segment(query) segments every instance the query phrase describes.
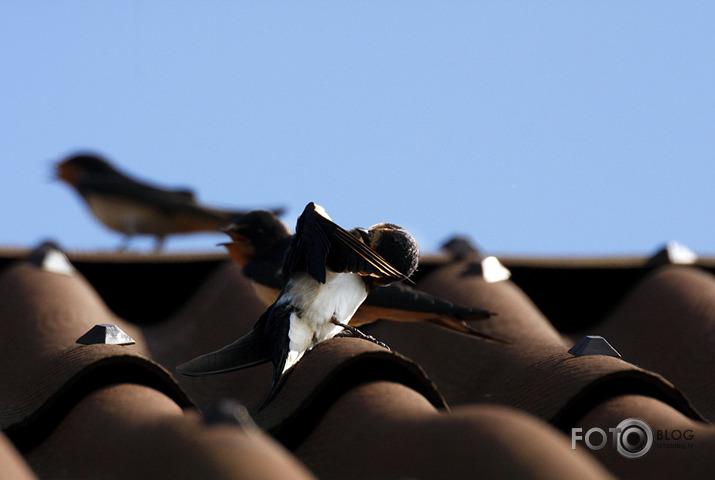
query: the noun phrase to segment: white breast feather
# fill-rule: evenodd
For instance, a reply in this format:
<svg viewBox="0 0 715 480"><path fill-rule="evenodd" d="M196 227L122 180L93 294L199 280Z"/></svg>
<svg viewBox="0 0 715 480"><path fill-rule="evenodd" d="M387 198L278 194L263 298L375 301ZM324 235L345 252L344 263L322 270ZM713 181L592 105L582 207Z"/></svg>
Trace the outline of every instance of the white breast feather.
<svg viewBox="0 0 715 480"><path fill-rule="evenodd" d="M111 229L119 232L128 234L141 233L165 233L161 227L164 223L164 218L154 210L145 207L136 203L114 199L109 199L99 195L89 195L86 200L90 209L97 218L106 226Z"/></svg>
<svg viewBox="0 0 715 480"><path fill-rule="evenodd" d="M332 323L331 319L335 318L340 323L347 324L367 296L367 290L364 282L358 274L339 274L328 271L325 284L320 284L307 274L291 279L286 294L282 298L292 298L299 312L291 314L289 336L289 352L284 371L296 363L306 351L323 341L333 337L344 329Z"/></svg>

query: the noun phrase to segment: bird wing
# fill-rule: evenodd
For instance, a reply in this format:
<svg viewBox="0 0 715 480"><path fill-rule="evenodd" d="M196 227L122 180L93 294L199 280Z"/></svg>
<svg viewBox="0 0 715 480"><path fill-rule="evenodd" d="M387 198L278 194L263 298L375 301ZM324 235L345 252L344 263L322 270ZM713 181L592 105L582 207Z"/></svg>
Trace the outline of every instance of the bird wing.
<svg viewBox="0 0 715 480"><path fill-rule="evenodd" d="M394 283L389 285L377 288L371 291L364 302L365 305L389 309L397 309L412 312L430 313L436 316L444 315L463 320L482 320L492 317L494 313L484 309L462 305L432 295L400 283Z"/></svg>
<svg viewBox="0 0 715 480"><path fill-rule="evenodd" d="M242 272L244 276L257 283L277 290L276 295L283 288L285 284L282 272L283 265L288 248L288 244L283 249L273 252L268 256L264 258L252 260L242 267Z"/></svg>
<svg viewBox="0 0 715 480"><path fill-rule="evenodd" d="M176 367L178 372L186 376L203 376L230 372L256 366L271 361L271 347L264 331L263 325L265 313L251 331L236 341L216 351L202 355Z"/></svg>
<svg viewBox="0 0 715 480"><path fill-rule="evenodd" d="M123 200L150 206L167 212L181 212L203 218L208 218L227 225L241 218L249 210L228 210L205 206L198 203L194 192L189 189L165 189L135 180L118 172L114 172L110 174L100 174L89 176L78 181L76 187L84 195L99 193ZM281 212L279 208L274 211Z"/></svg>
<svg viewBox="0 0 715 480"><path fill-rule="evenodd" d="M457 304L415 289L409 286L397 283L373 289L348 324L358 327L381 319L391 321L405 323L428 322L450 330L502 343L499 339L483 333L466 323L467 320L485 320L497 314L484 309Z"/></svg>
<svg viewBox="0 0 715 480"><path fill-rule="evenodd" d="M295 271L306 270L318 283L326 283L326 267L336 272L348 272L368 276L399 280L407 278L369 246L357 237L333 222L328 218L311 202L306 207L297 222L296 231L287 257L284 271L288 279Z"/></svg>
<svg viewBox="0 0 715 480"><path fill-rule="evenodd" d="M77 188L81 193L100 193L142 203L150 203L159 207L168 208L175 208L179 206L192 206L197 204L194 193L188 189L164 189L140 182L117 172L110 174L102 174L88 175L78 181Z"/></svg>
<svg viewBox="0 0 715 480"><path fill-rule="evenodd" d="M264 313L259 322L265 322L264 330L269 343L269 352L274 366L271 387L268 395L259 409L260 411L275 396L282 384L283 372L288 358L290 343L290 322L291 314L295 311L293 306L288 303L278 305L274 304Z"/></svg>

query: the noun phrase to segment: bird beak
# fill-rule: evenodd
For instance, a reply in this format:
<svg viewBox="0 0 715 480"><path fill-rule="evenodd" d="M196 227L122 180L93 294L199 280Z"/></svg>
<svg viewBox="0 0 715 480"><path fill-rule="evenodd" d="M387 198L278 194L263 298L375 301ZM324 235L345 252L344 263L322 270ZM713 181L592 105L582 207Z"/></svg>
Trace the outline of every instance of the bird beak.
<svg viewBox="0 0 715 480"><path fill-rule="evenodd" d="M53 180L61 180L71 185L75 185L75 183L78 179L80 173L77 169L62 163L57 163L52 166L54 175Z"/></svg>
<svg viewBox="0 0 715 480"><path fill-rule="evenodd" d="M234 242L248 243L248 238L240 233L241 227L233 225L229 227L221 230L226 234L229 235Z"/></svg>

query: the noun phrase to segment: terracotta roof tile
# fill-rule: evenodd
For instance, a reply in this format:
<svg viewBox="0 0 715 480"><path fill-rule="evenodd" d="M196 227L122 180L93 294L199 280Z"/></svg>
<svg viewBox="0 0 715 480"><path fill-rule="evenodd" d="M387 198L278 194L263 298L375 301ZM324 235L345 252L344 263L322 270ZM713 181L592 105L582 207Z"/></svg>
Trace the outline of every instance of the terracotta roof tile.
<svg viewBox="0 0 715 480"><path fill-rule="evenodd" d="M655 396L675 406L693 418L701 418L681 392L661 376L614 357L606 356L575 356L569 353L561 337L537 309L512 282L488 283L477 277L463 277L463 265L459 263L437 270L418 284L420 288L453 301L469 305L480 305L500 314L484 322L473 322L481 329L513 343L507 345L489 342L426 325L398 325L384 322L365 329L422 366L451 406L467 403L481 402L496 403L521 409L566 428L597 403L610 397L626 393L642 393Z"/></svg>
<svg viewBox="0 0 715 480"><path fill-rule="evenodd" d="M0 433L0 478L18 480L35 480L38 478L22 456L6 436Z"/></svg>
<svg viewBox="0 0 715 480"><path fill-rule="evenodd" d="M644 420L652 430L653 444L649 452L643 456L633 459L624 457L611 447L589 451L618 477L633 479L674 478L712 478L712 474L715 469L715 426L692 420L664 403L651 397L632 395L628 395L611 399L598 405L584 418L578 424L585 432L596 426L611 435L608 429L615 428L626 419L635 418ZM594 443L601 441L596 435Z"/></svg>
<svg viewBox="0 0 715 480"><path fill-rule="evenodd" d="M257 429L247 431L236 425L205 425L196 413L184 412L173 400L152 388L131 384L120 384L98 390L81 400L63 420L49 438L27 455L28 463L44 478L95 478L140 479L175 478L251 479L286 478L306 479L314 477L285 450Z"/></svg>
<svg viewBox="0 0 715 480"><path fill-rule="evenodd" d="M413 390L393 382L378 382L360 385L346 394L328 410L319 426L296 450L296 455L322 479L381 478L433 478L437 479L490 478L536 478L601 479L612 478L610 474L588 455L571 450L567 440L561 433L528 415L500 407L473 406L460 408L449 414L441 413Z"/></svg>
<svg viewBox="0 0 715 480"><path fill-rule="evenodd" d="M265 310L265 305L257 299L249 282L242 276L240 267L228 262L224 262L207 276L196 292L187 299L182 307L162 322L150 324L144 328L148 344L154 358L173 372L176 366L201 354L218 349L250 331L258 318ZM252 409L260 405L270 385L271 369L267 364L254 368L223 375L206 377L195 377L175 376L197 405L203 406L223 398L238 398L243 404Z"/></svg>
<svg viewBox="0 0 715 480"><path fill-rule="evenodd" d="M176 364L220 347L248 332L265 308L239 269L220 255L69 254L76 272L56 273L25 261L29 251L0 251L0 404L2 476L16 468L15 478L43 477L104 478L421 478L465 478L476 474L491 478L652 478L659 475L708 479L712 471L713 427L699 415L713 416L712 334L715 317L713 263L700 258L696 265L658 268L643 259L615 262L502 260L513 274L510 280L488 284L471 266L473 259L441 256L425 263L416 278L419 288L452 301L496 311L500 315L470 325L509 343L486 341L426 324L377 323L363 328L389 345L394 351L354 338L336 338L310 350L289 374L274 401L257 411L269 388L272 365L211 377L172 377ZM654 432L692 431L692 448L653 447L655 451L635 460L626 459L611 448L571 450L570 428L611 428L630 416L647 420ZM623 359L607 356L573 356L567 350L582 333L602 335L623 355ZM117 325L137 342L130 345L81 345L75 342L97 324ZM192 403L204 411L206 422L191 407ZM226 397L244 404L220 403Z"/></svg>
<svg viewBox="0 0 715 480"><path fill-rule="evenodd" d="M471 306L478 306L497 313L495 317L484 322L479 322L476 326L487 333L496 333L497 328L501 338L507 341L534 344L563 344L561 335L517 285L510 280L488 284L481 276L468 274L471 261L460 261L445 266L424 277L418 282L417 287L429 293L452 301Z"/></svg>
<svg viewBox="0 0 715 480"><path fill-rule="evenodd" d="M151 385L171 395L184 406L189 405L186 397L163 368L148 358L141 330L115 317L106 307L91 287L79 274L67 275L45 271L32 264L21 262L0 273L0 304L3 320L0 324L0 349L3 353L3 361L0 365L0 377L3 383L0 395L0 425L21 449L30 448L42 439L74 404L88 392L108 384L129 381ZM98 323L116 324L138 341L135 345L80 345L75 341Z"/></svg>
<svg viewBox="0 0 715 480"><path fill-rule="evenodd" d="M701 413L710 420L715 420L715 363L713 356L715 349L715 276L698 268L679 266L668 266L657 270L643 279L628 295L614 312L604 322L592 328L612 340L626 360L664 375L686 394Z"/></svg>
<svg viewBox="0 0 715 480"><path fill-rule="evenodd" d="M316 346L287 374L284 384L275 399L254 415L258 423L286 444L296 445L309 433L329 407L347 392L367 382L386 381L404 385L420 394L435 408L446 409L444 400L433 384L419 366L398 353L389 351L369 341L353 338L334 338Z"/></svg>

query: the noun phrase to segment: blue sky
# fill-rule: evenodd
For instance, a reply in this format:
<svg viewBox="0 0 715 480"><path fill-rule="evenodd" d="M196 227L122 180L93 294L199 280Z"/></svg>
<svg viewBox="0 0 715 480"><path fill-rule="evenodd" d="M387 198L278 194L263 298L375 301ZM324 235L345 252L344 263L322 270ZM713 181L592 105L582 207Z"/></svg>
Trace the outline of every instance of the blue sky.
<svg viewBox="0 0 715 480"><path fill-rule="evenodd" d="M466 234L488 252L515 255L574 255L647 254L668 240L679 240L701 255L714 254L715 106L715 3L642 1L564 2L240 2L183 0L170 2L0 1L0 66L0 150L2 246L29 246L51 237L69 249L114 249L121 238L95 222L77 196L64 185L50 180L51 163L76 150L94 150L107 156L126 172L165 186L193 187L203 202L219 206L254 207L283 205L289 208L284 220L292 227L307 201L319 202L345 228L389 221L410 229L427 253L453 234ZM223 235L201 235L168 240L168 250L215 250ZM135 241L134 249L148 250L151 240Z"/></svg>

